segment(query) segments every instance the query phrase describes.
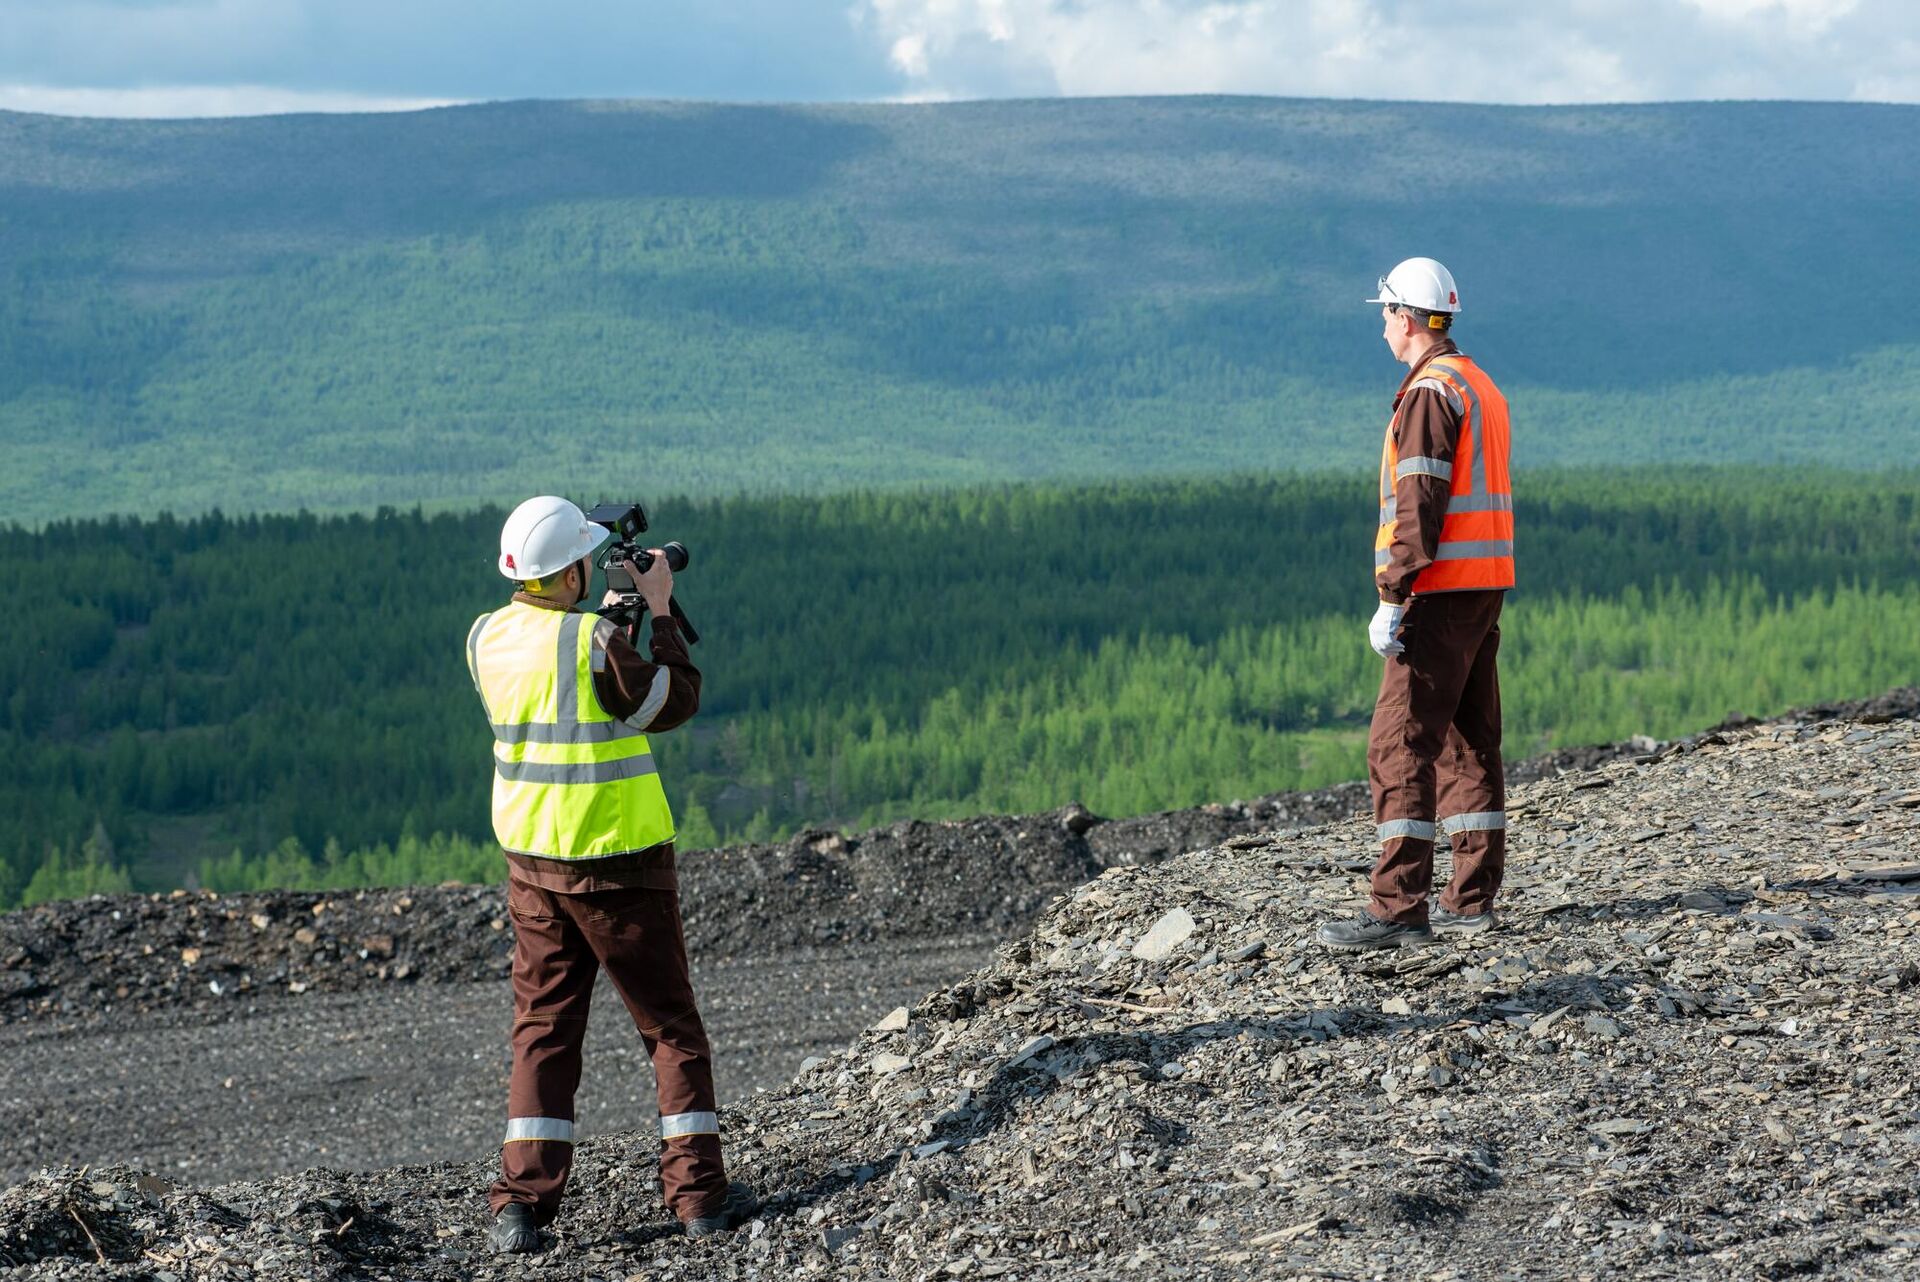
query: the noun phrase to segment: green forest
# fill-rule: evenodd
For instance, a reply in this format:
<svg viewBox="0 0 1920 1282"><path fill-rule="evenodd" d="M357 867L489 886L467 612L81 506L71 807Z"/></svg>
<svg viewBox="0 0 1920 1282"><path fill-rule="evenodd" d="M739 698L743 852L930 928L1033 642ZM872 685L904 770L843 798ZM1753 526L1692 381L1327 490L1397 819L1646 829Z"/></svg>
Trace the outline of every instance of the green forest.
<svg viewBox="0 0 1920 1282"><path fill-rule="evenodd" d="M1386 354L1368 297L1377 274L1412 252L1447 260L1464 290L1459 337L1526 412L1515 455L1521 466L1749 462L1868 467L1909 462L1920 424L1920 321L1902 274L1920 201L1920 107L1795 103L1715 103L1551 108L1189 98L799 108L646 103L504 103L407 114L161 122L0 117L0 518L27 524L115 512L464 510L534 491L590 488L613 467L643 476L653 492L708 495L1366 467L1400 371ZM1413 169L1424 174L1417 245L1399 192Z"/></svg>
<svg viewBox="0 0 1920 1282"><path fill-rule="evenodd" d="M892 819L1048 809L1075 799L1113 816L1358 778L1378 661L1367 646L1372 494L1365 482L1297 473L1257 477L660 500L653 531L693 549L678 594L702 633L705 706L693 725L654 741L687 847ZM487 820L489 737L461 659L467 624L507 595L493 568L501 509L457 513L385 509L373 514L72 519L0 529L0 580L16 604L0 637L0 747L15 764L0 787L10 821L0 839L0 907L99 890L414 882L498 876ZM1519 481L1520 579L1502 629L1509 752L1692 730L1737 711L1759 716L1799 702L1874 694L1920 673L1920 474L1643 468L1523 473ZM579 498L653 497L603 486Z"/></svg>

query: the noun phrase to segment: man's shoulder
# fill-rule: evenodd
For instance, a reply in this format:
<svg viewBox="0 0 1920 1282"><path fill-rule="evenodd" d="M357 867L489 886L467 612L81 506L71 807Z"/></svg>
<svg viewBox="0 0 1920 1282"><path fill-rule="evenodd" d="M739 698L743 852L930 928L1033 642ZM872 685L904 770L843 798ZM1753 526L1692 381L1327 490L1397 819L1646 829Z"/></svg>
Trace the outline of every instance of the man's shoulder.
<svg viewBox="0 0 1920 1282"><path fill-rule="evenodd" d="M1419 377L1458 390L1465 399L1474 399L1489 392L1500 393L1499 385L1483 364L1469 354L1456 351L1435 357L1424 366Z"/></svg>
<svg viewBox="0 0 1920 1282"><path fill-rule="evenodd" d="M1426 368L1443 371L1458 375L1469 369L1484 377L1489 377L1486 365L1475 356L1463 351L1456 350L1432 357Z"/></svg>

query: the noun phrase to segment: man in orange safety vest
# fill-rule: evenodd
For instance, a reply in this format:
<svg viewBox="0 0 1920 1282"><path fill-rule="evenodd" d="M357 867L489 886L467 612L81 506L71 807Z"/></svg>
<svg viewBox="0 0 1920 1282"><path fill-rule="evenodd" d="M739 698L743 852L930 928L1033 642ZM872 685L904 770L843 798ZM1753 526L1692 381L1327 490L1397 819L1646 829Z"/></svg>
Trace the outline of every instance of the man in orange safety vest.
<svg viewBox="0 0 1920 1282"><path fill-rule="evenodd" d="M1329 949L1355 951L1422 944L1438 932L1465 933L1491 929L1504 867L1506 822L1497 657L1503 596L1515 583L1507 402L1492 380L1448 335L1461 304L1453 276L1433 258L1412 258L1378 281L1385 340L1395 358L1410 367L1393 404L1382 453L1374 569L1379 604L1368 632L1386 665L1371 725L1368 763L1381 854L1371 876L1371 902L1355 919L1323 925L1317 937ZM1446 833L1452 848L1452 879L1437 904L1429 906L1436 838Z"/></svg>

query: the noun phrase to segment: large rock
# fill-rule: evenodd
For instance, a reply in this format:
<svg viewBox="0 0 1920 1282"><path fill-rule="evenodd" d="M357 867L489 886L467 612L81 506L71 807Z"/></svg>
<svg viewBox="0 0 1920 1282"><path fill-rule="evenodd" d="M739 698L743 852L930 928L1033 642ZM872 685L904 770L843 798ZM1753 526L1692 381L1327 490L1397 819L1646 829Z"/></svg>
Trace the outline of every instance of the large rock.
<svg viewBox="0 0 1920 1282"><path fill-rule="evenodd" d="M1183 907L1176 907L1160 917L1134 946L1131 953L1135 959L1147 961L1161 961L1171 956L1176 949L1192 935L1196 927L1195 918Z"/></svg>

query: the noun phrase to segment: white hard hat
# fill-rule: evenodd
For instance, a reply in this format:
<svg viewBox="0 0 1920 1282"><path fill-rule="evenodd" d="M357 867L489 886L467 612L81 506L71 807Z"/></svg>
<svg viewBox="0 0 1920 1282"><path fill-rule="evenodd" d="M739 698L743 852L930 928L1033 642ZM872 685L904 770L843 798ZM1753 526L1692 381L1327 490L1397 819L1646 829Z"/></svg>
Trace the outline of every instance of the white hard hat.
<svg viewBox="0 0 1920 1282"><path fill-rule="evenodd" d="M1416 257L1402 261L1378 281L1378 295L1366 302L1414 307L1427 312L1451 314L1461 310L1454 278L1445 266L1432 258Z"/></svg>
<svg viewBox="0 0 1920 1282"><path fill-rule="evenodd" d="M582 510L573 502L558 496L541 496L526 500L512 511L501 530L500 574L517 581L543 578L559 572L587 556L609 536L611 531L588 522Z"/></svg>

